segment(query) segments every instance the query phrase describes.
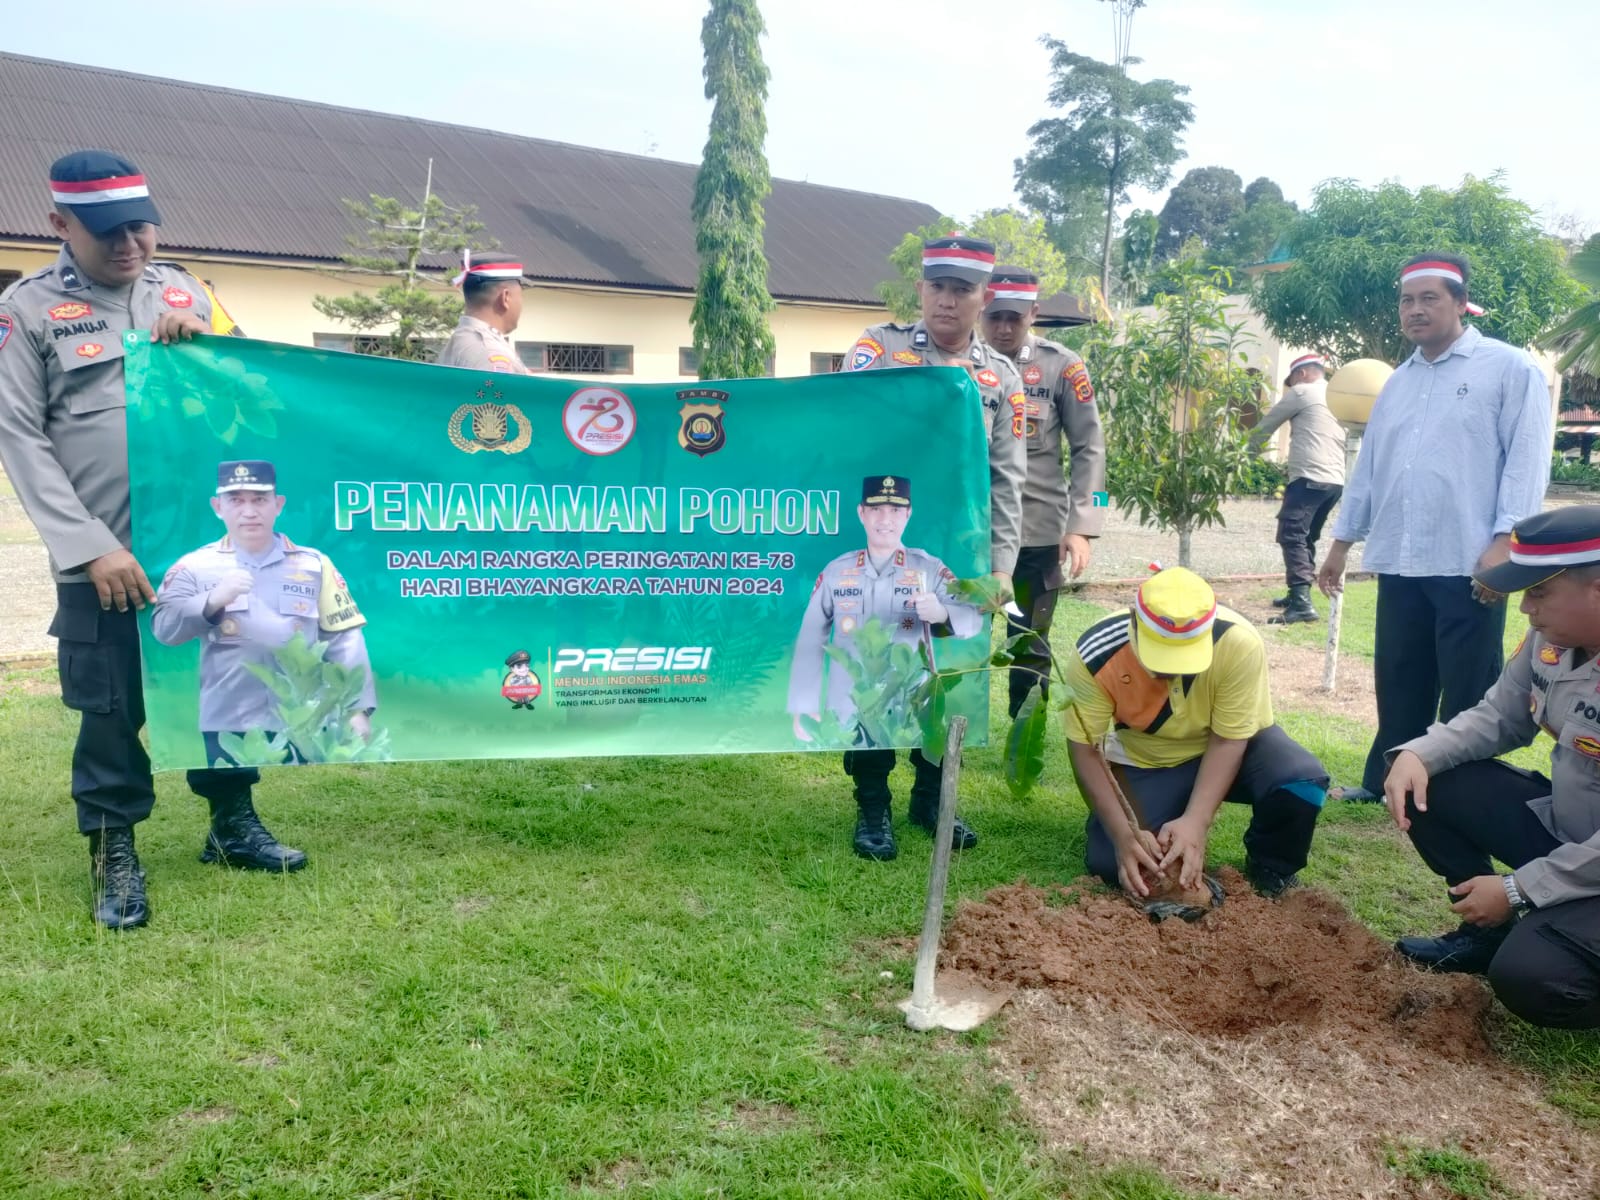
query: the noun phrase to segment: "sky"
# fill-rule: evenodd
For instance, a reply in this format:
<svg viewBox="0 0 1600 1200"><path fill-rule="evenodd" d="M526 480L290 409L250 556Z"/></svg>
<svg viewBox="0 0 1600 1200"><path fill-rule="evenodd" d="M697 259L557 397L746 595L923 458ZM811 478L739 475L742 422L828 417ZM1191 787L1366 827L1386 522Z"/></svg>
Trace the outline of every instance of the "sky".
<svg viewBox="0 0 1600 1200"><path fill-rule="evenodd" d="M1503 171L1508 187L1550 226L1568 216L1585 232L1600 230L1600 161L1588 144L1593 48L1600 33L1600 5L1591 0L1409 0L1149 0L1133 24L1134 74L1187 83L1196 113L1174 181L1189 167L1224 165L1248 181L1265 174L1303 205L1322 179L1453 186L1464 176ZM525 0L521 3L451 5L418 1L240 0L220 6L187 0L143 12L97 0L7 0L0 50L460 124L687 162L699 161L711 106L703 95L699 33L706 0ZM1100 0L928 0L870 5L857 0L763 0L770 85L768 156L774 176L918 199L960 219L1014 201L1014 161L1028 150L1028 127L1050 114L1047 33L1098 59L1112 56L1110 5ZM1160 194L1133 199L1159 208Z"/></svg>

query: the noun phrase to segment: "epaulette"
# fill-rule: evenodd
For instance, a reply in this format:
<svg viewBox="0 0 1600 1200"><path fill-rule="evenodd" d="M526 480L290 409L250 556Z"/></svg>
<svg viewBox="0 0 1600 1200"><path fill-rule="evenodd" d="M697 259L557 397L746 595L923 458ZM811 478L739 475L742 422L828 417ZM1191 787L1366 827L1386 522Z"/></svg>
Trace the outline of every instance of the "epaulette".
<svg viewBox="0 0 1600 1200"><path fill-rule="evenodd" d="M0 292L0 298L7 298L15 294L28 284L38 282L53 274L57 264L53 262L52 263L14 281L11 285Z"/></svg>

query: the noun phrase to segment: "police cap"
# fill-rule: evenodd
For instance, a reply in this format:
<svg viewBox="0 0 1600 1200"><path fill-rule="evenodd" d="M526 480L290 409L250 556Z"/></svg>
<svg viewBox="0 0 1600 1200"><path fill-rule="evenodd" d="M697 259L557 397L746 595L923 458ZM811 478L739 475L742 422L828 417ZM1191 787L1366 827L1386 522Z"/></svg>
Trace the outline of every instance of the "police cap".
<svg viewBox="0 0 1600 1200"><path fill-rule="evenodd" d="M531 657L528 651L520 649L515 651L505 659L505 665L509 667L531 663Z"/></svg>
<svg viewBox="0 0 1600 1200"><path fill-rule="evenodd" d="M861 503L869 506L886 505L909 507L911 503L911 486L909 478L895 475L875 475L864 478Z"/></svg>
<svg viewBox="0 0 1600 1200"><path fill-rule="evenodd" d="M1036 274L1023 268L1011 266L1000 266L995 268L991 283L994 295L984 310L988 313L1005 312L1025 314L1038 302L1039 280Z"/></svg>
<svg viewBox="0 0 1600 1200"><path fill-rule="evenodd" d="M235 460L221 462L218 467L216 495L237 491L266 492L276 490L275 469L270 462L258 460Z"/></svg>
<svg viewBox="0 0 1600 1200"><path fill-rule="evenodd" d="M59 158L51 165L49 177L52 199L57 206L75 216L94 235L103 235L126 223L143 222L160 225L160 216L152 200L145 177L135 165L107 151L83 150Z"/></svg>
<svg viewBox="0 0 1600 1200"><path fill-rule="evenodd" d="M994 269L995 257L995 246L987 241L955 234L924 242L922 265L923 279L954 278L977 284L987 283Z"/></svg>
<svg viewBox="0 0 1600 1200"><path fill-rule="evenodd" d="M1517 523L1512 532L1508 561L1474 572L1474 578L1485 587L1500 593L1510 593L1532 587L1554 577L1570 567L1600 566L1600 505L1575 505L1541 513Z"/></svg>

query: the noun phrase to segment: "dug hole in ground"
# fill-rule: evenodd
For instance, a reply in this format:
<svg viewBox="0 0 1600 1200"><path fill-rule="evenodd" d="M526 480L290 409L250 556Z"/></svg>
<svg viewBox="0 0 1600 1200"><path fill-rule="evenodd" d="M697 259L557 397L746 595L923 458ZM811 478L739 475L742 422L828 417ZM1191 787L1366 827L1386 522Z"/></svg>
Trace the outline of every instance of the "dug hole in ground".
<svg viewBox="0 0 1600 1200"><path fill-rule="evenodd" d="M1234 868L1221 870L1226 902L1192 925L1172 919L1155 926L1121 895L1088 878L1043 888L1019 881L961 906L946 932L940 963L995 987L1017 987L990 1053L1050 1146L1108 1166L1140 1158L1182 1186L1241 1197L1422 1197L1454 1195L1403 1177L1388 1164L1395 1147L1450 1145L1489 1165L1516 1195L1585 1200L1600 1196L1600 1133L1583 1129L1542 1101L1542 1081L1503 1061L1487 1040L1490 994L1478 978L1424 973L1408 966L1326 892L1299 888L1276 902L1259 898Z"/></svg>

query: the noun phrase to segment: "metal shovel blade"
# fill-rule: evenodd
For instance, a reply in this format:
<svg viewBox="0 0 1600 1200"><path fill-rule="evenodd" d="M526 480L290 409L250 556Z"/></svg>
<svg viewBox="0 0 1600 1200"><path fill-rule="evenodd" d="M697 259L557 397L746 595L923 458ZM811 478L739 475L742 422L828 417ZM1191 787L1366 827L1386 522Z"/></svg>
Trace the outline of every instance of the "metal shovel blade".
<svg viewBox="0 0 1600 1200"><path fill-rule="evenodd" d="M939 809L928 893L911 997L899 1003L910 1028L920 1031L939 1029L965 1031L976 1027L994 1015L1010 998L1013 990L994 991L965 973L949 971L937 976L937 960L953 836L956 798L966 718L959 715L951 718L943 760Z"/></svg>

